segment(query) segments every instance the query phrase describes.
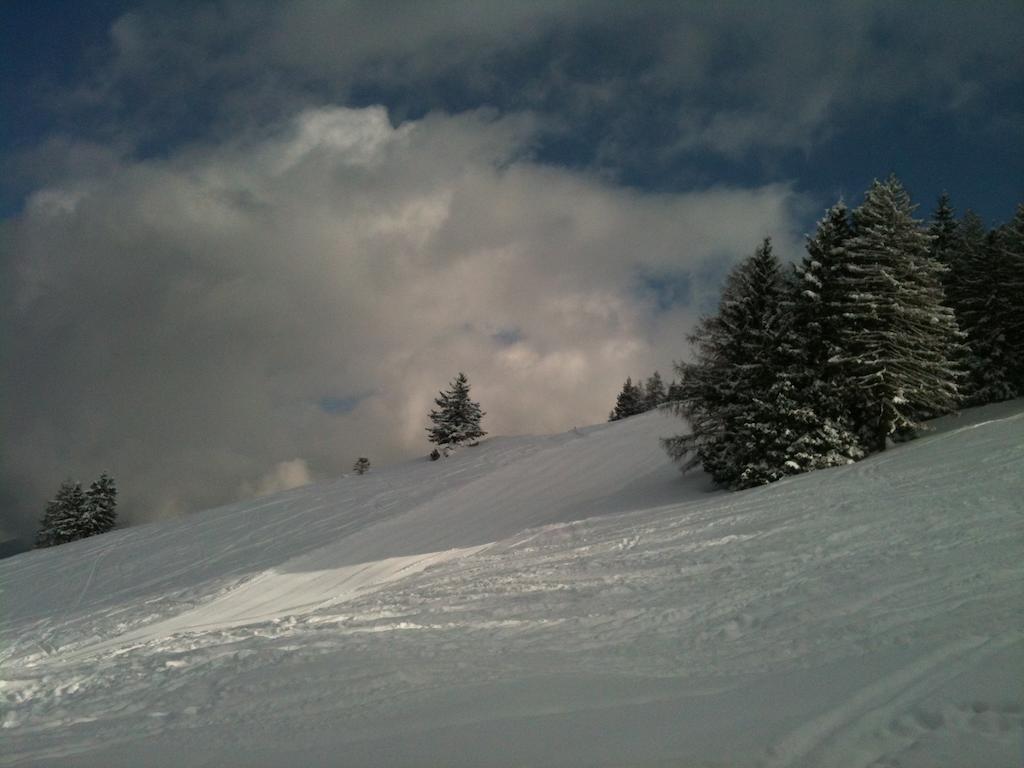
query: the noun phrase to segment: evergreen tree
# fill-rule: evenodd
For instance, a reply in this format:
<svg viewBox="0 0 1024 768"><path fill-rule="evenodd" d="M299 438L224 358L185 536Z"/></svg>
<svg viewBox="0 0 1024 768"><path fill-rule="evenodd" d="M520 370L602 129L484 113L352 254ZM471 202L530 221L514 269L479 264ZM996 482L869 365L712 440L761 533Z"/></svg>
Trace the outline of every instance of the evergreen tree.
<svg viewBox="0 0 1024 768"><path fill-rule="evenodd" d="M951 266L958 226L950 201L949 195L944 192L940 196L928 227L928 231L932 238L929 254L936 260L947 267Z"/></svg>
<svg viewBox="0 0 1024 768"><path fill-rule="evenodd" d="M113 529L116 523L116 502L117 490L113 479L104 472L100 477L92 483L85 495L82 513L80 517L79 528L82 537L103 533Z"/></svg>
<svg viewBox="0 0 1024 768"><path fill-rule="evenodd" d="M816 379L829 380L834 375L829 362L837 352L844 319L838 279L846 259L846 247L852 235L847 206L841 201L830 208L818 224L814 235L806 241L807 254L795 269L795 282L792 287L790 327L801 335L792 351L798 363L808 368L808 382Z"/></svg>
<svg viewBox="0 0 1024 768"><path fill-rule="evenodd" d="M673 378L668 388L665 401L666 404L678 401L682 398L683 394L681 386L677 380Z"/></svg>
<svg viewBox="0 0 1024 768"><path fill-rule="evenodd" d="M753 255L729 273L716 315L702 318L690 339L696 350L696 362L676 364L680 397L668 407L690 423L691 433L664 440L665 448L674 459L684 460L684 469L699 462L718 484L736 488L767 482L771 473L765 465L774 460L766 457L775 438L771 408L766 404L778 379L777 358L780 326L780 303L783 287L779 262L772 252L770 240L766 239Z"/></svg>
<svg viewBox="0 0 1024 768"><path fill-rule="evenodd" d="M470 385L464 373L460 372L451 383L449 390L440 393L434 402L439 408L430 412L429 417L434 426L426 428L430 442L446 447L453 447L467 443L474 446L479 439L488 434L480 428L481 417L486 414L480 410L480 406L469 398Z"/></svg>
<svg viewBox="0 0 1024 768"><path fill-rule="evenodd" d="M643 403L644 410L651 410L656 408L663 404L667 397L665 387L661 376L659 372L655 371L647 380L645 385Z"/></svg>
<svg viewBox="0 0 1024 768"><path fill-rule="evenodd" d="M641 387L632 383L631 377L627 377L622 389L617 398L616 405L609 415L608 421L610 422L623 419L646 411L644 391Z"/></svg>
<svg viewBox="0 0 1024 768"><path fill-rule="evenodd" d="M806 244L807 254L796 268L787 288L780 324L778 354L778 378L769 395L761 404L767 411L761 422L773 423L776 440L768 466L770 472L789 474L849 463L864 456L863 446L855 433L846 398L846 385L832 359L837 354L843 320L837 279L846 256L846 246L852 234L847 207L841 201L829 209Z"/></svg>
<svg viewBox="0 0 1024 768"><path fill-rule="evenodd" d="M353 471L358 475L362 475L369 471L370 467L370 460L365 457L359 457L353 465Z"/></svg>
<svg viewBox="0 0 1024 768"><path fill-rule="evenodd" d="M964 402L972 406L1014 397L1015 389L1012 383L1011 362L1008 347L1009 332L1007 325L1010 307L1003 299L1004 293L1002 282L1005 277L997 233L987 233L981 218L969 210L959 224L950 247L950 273L947 282L947 298L955 312L958 323L967 338L961 361L966 375L961 386Z"/></svg>
<svg viewBox="0 0 1024 768"><path fill-rule="evenodd" d="M1019 204L1011 221L996 232L994 243L999 289L997 295L1005 331L1005 350L1011 382L1018 396L1024 393L1024 204Z"/></svg>
<svg viewBox="0 0 1024 768"><path fill-rule="evenodd" d="M53 499L47 504L36 539L36 546L41 548L58 545L81 538L80 531L80 520L85 504L85 497L80 484L69 480L62 483Z"/></svg>
<svg viewBox="0 0 1024 768"><path fill-rule="evenodd" d="M696 362L675 366L681 379L676 392L677 398L666 406L689 421L692 433L667 439L664 445L673 458L686 460L684 468L700 462L717 483L736 489L758 485L812 469L849 463L864 455L833 385L825 377L829 346L823 342L821 328L831 328L835 322L808 324L811 317L822 318L821 298L832 290L825 282L833 272L830 263L838 258L845 211L840 205L829 212L809 246L809 256L793 280L786 282L768 241L729 275L717 315L702 319L690 340L696 345Z"/></svg>
<svg viewBox="0 0 1024 768"><path fill-rule="evenodd" d="M955 410L958 400L957 375L954 360L958 353L959 335L952 311L943 305L942 267L930 254L931 238L913 217L914 206L897 178L892 176L884 182L875 181L854 216L855 235L848 242L843 270L836 282L845 322L840 335L840 350L834 361L840 364L851 395L850 408L870 447L882 451L889 436L914 432L923 419Z"/></svg>

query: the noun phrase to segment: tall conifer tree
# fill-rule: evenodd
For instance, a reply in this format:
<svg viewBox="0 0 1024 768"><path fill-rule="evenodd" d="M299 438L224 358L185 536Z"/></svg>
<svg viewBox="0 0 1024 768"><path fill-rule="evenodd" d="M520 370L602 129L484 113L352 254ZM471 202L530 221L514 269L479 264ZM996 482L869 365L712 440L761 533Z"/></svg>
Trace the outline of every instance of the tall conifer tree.
<svg viewBox="0 0 1024 768"><path fill-rule="evenodd" d="M965 377L961 387L964 402L970 406L1008 399L1014 396L1008 342L1009 338L1007 304L1002 298L1004 291L1001 282L1005 277L997 234L987 232L981 219L968 210L959 224L949 249L951 255L949 277L947 281L947 299L955 311L958 323L967 338L962 358Z"/></svg>
<svg viewBox="0 0 1024 768"><path fill-rule="evenodd" d="M767 482L775 472L777 456L772 452L778 434L768 401L778 380L778 346L781 327L780 306L784 288L779 263L767 238L754 254L731 271L727 279L716 315L702 318L690 340L695 347L696 361L677 364L679 398L667 407L690 422L691 433L665 439L665 448L673 458L684 461L684 468L700 462L717 483L736 489Z"/></svg>
<svg viewBox="0 0 1024 768"><path fill-rule="evenodd" d="M875 451L884 449L887 437L915 431L923 419L955 410L958 402L957 373L954 360L958 352L959 336L952 310L945 306L941 279L944 269L930 254L931 238L913 217L914 206L898 179L893 175L884 182L874 181L862 204L853 214L855 232L849 243L842 273L837 282L844 319L837 362L842 365L842 376L850 384L851 408L869 444Z"/></svg>

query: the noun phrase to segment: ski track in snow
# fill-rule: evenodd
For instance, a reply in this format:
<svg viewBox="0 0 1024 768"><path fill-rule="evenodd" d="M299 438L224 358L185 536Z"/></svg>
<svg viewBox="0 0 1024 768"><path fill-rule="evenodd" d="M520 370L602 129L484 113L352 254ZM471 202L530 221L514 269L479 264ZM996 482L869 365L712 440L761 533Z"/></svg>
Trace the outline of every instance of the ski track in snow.
<svg viewBox="0 0 1024 768"><path fill-rule="evenodd" d="M656 413L554 437L495 439L438 463L416 462L203 513L186 522L142 527L0 561L3 608L0 643L0 765L420 765L518 765L971 766L1017 766L1024 746L1024 409L1019 401L937 421L935 433L862 462L735 494L710 492L703 477L679 478L655 439L678 429L679 422Z"/></svg>

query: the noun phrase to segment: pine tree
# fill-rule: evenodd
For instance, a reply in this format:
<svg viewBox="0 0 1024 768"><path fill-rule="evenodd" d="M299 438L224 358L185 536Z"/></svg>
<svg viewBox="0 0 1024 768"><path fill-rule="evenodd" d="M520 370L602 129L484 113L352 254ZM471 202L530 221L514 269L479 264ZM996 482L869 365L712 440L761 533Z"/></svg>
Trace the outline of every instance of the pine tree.
<svg viewBox="0 0 1024 768"><path fill-rule="evenodd" d="M818 224L814 235L806 241L807 254L795 269L795 282L792 287L791 310L791 326L800 333L799 349L793 350L799 361L809 370L809 379L831 379L832 373L828 363L836 353L844 321L838 278L845 262L847 245L852 235L847 206L841 201L830 208Z"/></svg>
<svg viewBox="0 0 1024 768"><path fill-rule="evenodd" d="M479 404L469 400L470 385L464 373L460 372L451 383L449 390L440 393L434 402L439 408L430 412L429 417L434 426L426 428L430 442L446 447L458 446L467 443L474 446L487 433L480 428L481 417L486 414L480 410Z"/></svg>
<svg viewBox="0 0 1024 768"><path fill-rule="evenodd" d="M69 480L62 483L53 499L47 504L36 539L36 546L41 548L58 545L81 538L80 531L80 522L85 503L85 497L80 484Z"/></svg>
<svg viewBox="0 0 1024 768"><path fill-rule="evenodd" d="M1005 340L1005 351L1011 383L1017 395L1024 394L1024 203L1017 206L1013 219L997 231L994 238L995 257L999 286L997 295L1006 335Z"/></svg>
<svg viewBox="0 0 1024 768"><path fill-rule="evenodd" d="M353 471L358 475L362 475L369 471L370 467L370 460L365 457L359 457L353 465Z"/></svg>
<svg viewBox="0 0 1024 768"><path fill-rule="evenodd" d="M776 441L768 471L790 474L849 463L863 457L864 449L855 432L846 401L846 386L832 360L837 351L843 320L837 279L846 256L846 245L852 235L846 206L841 201L829 209L806 244L807 254L795 268L782 304L778 353L779 379L761 405L769 410L762 420L774 423Z"/></svg>
<svg viewBox="0 0 1024 768"><path fill-rule="evenodd" d="M632 383L631 377L627 377L622 390L617 397L616 405L609 415L609 422L623 419L646 411L644 391L641 387Z"/></svg>
<svg viewBox="0 0 1024 768"><path fill-rule="evenodd" d="M666 400L667 396L664 383L659 372L655 371L645 382L643 404L644 410L651 410L656 408L663 404Z"/></svg>
<svg viewBox="0 0 1024 768"><path fill-rule="evenodd" d="M950 203L950 196L944 192L939 197L936 208L932 215L928 230L932 238L929 252L933 259L948 267L952 264L955 241L958 227L955 215Z"/></svg>
<svg viewBox="0 0 1024 768"><path fill-rule="evenodd" d="M958 400L957 373L954 360L958 352L959 334L952 311L943 304L942 267L929 253L931 238L913 217L914 205L898 180L894 175L885 182L874 181L862 204L853 214L855 233L848 243L842 273L836 281L845 322L840 335L840 350L834 361L842 366L842 378L849 384L850 408L871 448L883 450L887 437L914 432L923 419L955 410Z"/></svg>
<svg viewBox="0 0 1024 768"><path fill-rule="evenodd" d="M778 353L783 285L779 263L767 238L755 253L729 273L716 315L702 318L690 339L696 350L696 361L676 364L680 398L667 406L690 423L691 433L664 440L665 449L675 460L684 460L684 470L699 461L717 483L736 489L775 480L775 464L782 463L772 452L777 439L776 426L769 401L779 378Z"/></svg>
<svg viewBox="0 0 1024 768"><path fill-rule="evenodd" d="M976 405L1008 399L1014 396L1008 344L1008 305L1002 299L1004 274L1002 268L997 233L987 232L981 219L971 211L967 211L958 226L950 247L950 273L947 282L947 298L966 337L966 344L960 361L966 374L961 386L964 404Z"/></svg>
<svg viewBox="0 0 1024 768"><path fill-rule="evenodd" d="M113 529L116 523L116 502L117 490L113 479L103 472L85 494L84 502L79 524L79 529L82 538L106 532Z"/></svg>
<svg viewBox="0 0 1024 768"><path fill-rule="evenodd" d="M673 379L670 383L666 395L665 404L675 402L681 399L683 395L683 392L681 386L677 380Z"/></svg>

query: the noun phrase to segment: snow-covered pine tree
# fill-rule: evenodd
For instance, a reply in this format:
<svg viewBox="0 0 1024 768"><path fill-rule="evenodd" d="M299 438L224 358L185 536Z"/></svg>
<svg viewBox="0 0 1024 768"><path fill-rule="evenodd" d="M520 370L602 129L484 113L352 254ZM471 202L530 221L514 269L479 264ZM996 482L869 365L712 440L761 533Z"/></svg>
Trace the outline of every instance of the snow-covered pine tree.
<svg viewBox="0 0 1024 768"><path fill-rule="evenodd" d="M627 377L622 389L617 398L616 405L609 415L608 422L619 420L641 413L646 410L644 393L642 387L633 384L631 377Z"/></svg>
<svg viewBox="0 0 1024 768"><path fill-rule="evenodd" d="M1011 382L1018 396L1024 394L1024 203L1017 205L1014 217L1009 223L998 229L994 239L997 257L997 273L999 277L1001 310L1004 315L1004 327L1006 331L1006 355L1008 359Z"/></svg>
<svg viewBox="0 0 1024 768"><path fill-rule="evenodd" d="M767 473L779 476L850 463L864 456L864 450L854 430L846 403L845 384L830 361L837 350L842 318L836 280L845 256L846 243L852 235L846 206L841 201L829 209L806 244L807 253L787 283L779 324L778 377L767 397L759 400L759 406L768 410L758 421L774 425L775 442L768 451Z"/></svg>
<svg viewBox="0 0 1024 768"><path fill-rule="evenodd" d="M965 375L961 385L964 404L977 405L1009 399L1015 395L1015 389L1011 382L1011 364L1008 348L1008 307L1001 282L1005 277L997 235L987 232L981 218L968 210L956 229L955 236L948 247L950 268L947 280L947 301L954 309L959 326L967 338L961 360Z"/></svg>
<svg viewBox="0 0 1024 768"><path fill-rule="evenodd" d="M92 536L112 530L115 526L117 517L116 512L116 502L117 490L113 479L103 472L98 479L92 483L85 493L84 503L79 526L82 537Z"/></svg>
<svg viewBox="0 0 1024 768"><path fill-rule="evenodd" d="M695 362L676 364L679 398L666 407L688 421L692 432L663 440L671 458L684 461L684 470L699 462L718 484L737 489L767 482L781 475L785 459L777 452L779 419L769 402L779 378L780 305L784 288L779 263L767 238L754 254L729 273L716 315L703 317L689 340L695 348Z"/></svg>
<svg viewBox="0 0 1024 768"><path fill-rule="evenodd" d="M358 475L362 475L369 471L370 467L370 460L365 457L359 457L353 465L353 471Z"/></svg>
<svg viewBox="0 0 1024 768"><path fill-rule="evenodd" d="M646 381L644 389L644 410L651 410L656 408L666 401L666 389L659 371L655 371Z"/></svg>
<svg viewBox="0 0 1024 768"><path fill-rule="evenodd" d="M81 538L80 531L81 518L85 503L85 497L80 484L69 480L62 483L55 496L46 506L36 538L36 546L40 548L58 545Z"/></svg>
<svg viewBox="0 0 1024 768"><path fill-rule="evenodd" d="M954 361L959 349L959 334L952 310L945 306L941 279L944 269L929 253L931 238L913 217L914 205L895 175L883 182L875 181L853 216L855 232L847 246L843 270L837 281L845 321L840 338L840 350L836 357L851 396L851 410L869 447L883 451L888 436L913 433L923 419L955 410L958 402L957 372Z"/></svg>
<svg viewBox="0 0 1024 768"><path fill-rule="evenodd" d="M438 407L430 412L429 417L433 425L427 428L429 441L445 448L464 444L475 445L479 439L488 434L480 427L481 417L486 414L481 411L479 404L470 400L469 395L470 387L467 377L461 371L452 382L448 390L440 393L434 402Z"/></svg>
<svg viewBox="0 0 1024 768"><path fill-rule="evenodd" d="M790 323L790 342L797 345L790 353L808 370L807 380L830 380L834 372L830 369L829 360L835 355L844 321L837 280L846 257L846 248L852 233L847 206L840 200L829 209L818 223L815 233L806 242L807 254L795 268L795 276L789 301Z"/></svg>

